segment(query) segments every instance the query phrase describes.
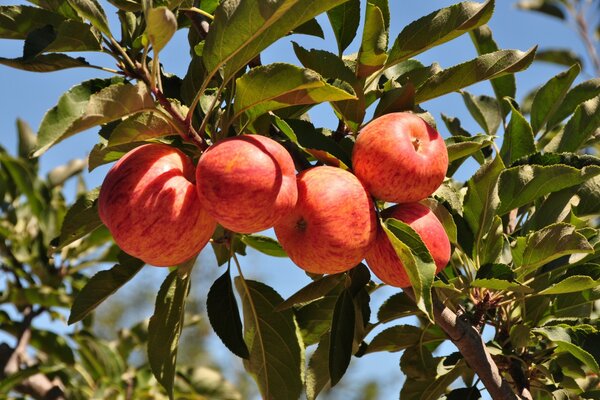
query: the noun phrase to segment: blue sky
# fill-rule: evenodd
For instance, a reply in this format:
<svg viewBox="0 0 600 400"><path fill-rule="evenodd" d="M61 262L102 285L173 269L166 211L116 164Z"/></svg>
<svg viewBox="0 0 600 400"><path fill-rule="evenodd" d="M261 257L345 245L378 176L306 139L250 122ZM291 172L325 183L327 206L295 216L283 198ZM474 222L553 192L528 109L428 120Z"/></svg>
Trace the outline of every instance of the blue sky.
<svg viewBox="0 0 600 400"><path fill-rule="evenodd" d="M93 69L74 69L46 74L35 74L0 66L0 81L2 88L0 99L0 144L14 153L16 149L16 136L15 121L17 117L25 119L36 131L46 110L55 105L60 95L74 85L84 80L108 75ZM539 14L516 10L513 1L498 0L495 13L489 24L500 48L526 50L538 44L542 49L553 47L569 48L580 54L585 52L575 32L556 19ZM269 258L252 252L242 262L247 277L263 280L274 287L285 298L310 281L305 274L288 260ZM398 365L399 354L385 353L352 360L356 367L344 380L351 385L354 377L361 378L380 377L385 370L385 381L391 384L381 399L396 398L402 377ZM297 63L289 40L297 41L303 47L338 51L326 18L319 17L326 36L325 40L301 35L280 40L265 51L262 58L263 64L280 61ZM390 0L391 12L391 25L390 44L406 24L436 9L456 3L448 0ZM48 151L41 159L42 173L73 158L85 158L97 139L97 130L90 130L69 139ZM418 56L419 60L425 64L437 62L443 67L448 67L475 57L476 52L467 34L457 39ZM440 117L440 113L459 117L469 132L476 133L481 131L469 115L459 94L451 94L421 105L435 116L442 136L448 136ZM166 70L183 77L189 61L186 32L179 32L160 55ZM518 99L565 68L545 63L535 63L530 69L517 75ZM122 290L134 290L139 284L158 288L167 270L147 267ZM311 115L316 124L334 129L338 124L327 104L315 108ZM22 41L0 40L0 57L19 57L22 51ZM90 188L100 185L109 167L102 167L85 176ZM209 249L202 254L198 273L207 268L217 268ZM83 55L98 65L113 67L113 59L107 56ZM481 83L466 89L475 94L491 94L490 83ZM377 292L373 299L373 309L396 290L386 289ZM140 311L140 318L150 317L153 304L145 304ZM467 170L462 169L460 177L469 177L473 172L474 164L468 164ZM227 351L216 339L213 346L218 355ZM352 53L358 50L359 34L346 53ZM52 329L65 331L61 323L46 324ZM114 8L107 4L106 9L114 25ZM14 4L19 1L0 0L0 5ZM212 282L205 282L202 286L208 286ZM110 307L110 301L104 307Z"/></svg>

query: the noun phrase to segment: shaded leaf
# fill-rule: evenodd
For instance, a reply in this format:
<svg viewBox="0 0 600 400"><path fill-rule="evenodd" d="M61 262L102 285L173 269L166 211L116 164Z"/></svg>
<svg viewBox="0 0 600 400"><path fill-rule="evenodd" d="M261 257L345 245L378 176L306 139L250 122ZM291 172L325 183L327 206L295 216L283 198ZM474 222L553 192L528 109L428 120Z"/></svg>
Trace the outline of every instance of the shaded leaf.
<svg viewBox="0 0 600 400"><path fill-rule="evenodd" d="M330 336L328 332L322 336L317 348L310 359L308 366L306 377L306 392L307 400L315 400L321 391L330 384L328 355L330 346Z"/></svg>
<svg viewBox="0 0 600 400"><path fill-rule="evenodd" d="M553 127L573 113L580 104L597 96L600 95L600 78L595 78L583 82L573 87L566 95L564 99L556 111L550 118L548 122L548 128Z"/></svg>
<svg viewBox="0 0 600 400"><path fill-rule="evenodd" d="M561 7L560 7L555 3L549 1L541 0L521 0L517 2L517 7L523 10L539 12L544 14L550 16L564 20L565 19L565 15Z"/></svg>
<svg viewBox="0 0 600 400"><path fill-rule="evenodd" d="M289 308L295 305L308 303L321 298L331 292L334 288L340 284L344 277L344 274L334 274L330 275L326 275L312 282L295 293L275 308L278 312Z"/></svg>
<svg viewBox="0 0 600 400"><path fill-rule="evenodd" d="M101 6L97 0L67 0L72 7L76 10L79 15L87 19L91 22L93 26L100 30L103 33L110 37L111 35L110 30L108 26L108 21L105 13Z"/></svg>
<svg viewBox="0 0 600 400"><path fill-rule="evenodd" d="M512 251L514 262L521 270L520 276L532 271L551 261L561 257L565 255L577 253L589 253L593 252L593 248L587 240L582 234L577 232L574 226L566 223L556 223L529 234L526 238L518 240Z"/></svg>
<svg viewBox="0 0 600 400"><path fill-rule="evenodd" d="M473 117L482 128L488 135L494 135L498 129L502 120L499 104L494 98L483 95L479 96L475 96L463 90L462 95L463 99L467 108Z"/></svg>
<svg viewBox="0 0 600 400"><path fill-rule="evenodd" d="M555 136L545 148L546 151L557 152L574 152L580 149L592 135L594 135L600 127L600 95L580 104L575 110L573 115L564 128L562 132Z"/></svg>
<svg viewBox="0 0 600 400"><path fill-rule="evenodd" d="M60 26L65 20L64 16L58 14L41 8L22 5L12 5L8 6L0 6L0 38L11 39L26 39L28 34L33 31L44 27L48 25L53 26Z"/></svg>
<svg viewBox="0 0 600 400"><path fill-rule="evenodd" d="M309 20L301 25L297 27L289 33L294 34L302 34L314 36L324 39L324 33L318 21L314 18Z"/></svg>
<svg viewBox="0 0 600 400"><path fill-rule="evenodd" d="M503 115L507 115L510 110L502 100L506 97L516 98L516 82L514 74L508 74L503 76L496 78L490 80L491 85L503 111ZM488 25L483 25L469 32L471 39L479 55L491 53L500 50L493 38L491 30Z"/></svg>
<svg viewBox="0 0 600 400"><path fill-rule="evenodd" d="M358 63L357 68L357 76L365 78L382 68L386 61L387 57L388 36L389 24L389 15L386 23L385 12L389 14L389 10L382 10L377 4L368 1L366 5L366 12L361 43L357 59ZM381 2L386 8L388 2Z"/></svg>
<svg viewBox="0 0 600 400"><path fill-rule="evenodd" d="M404 266L415 294L415 301L419 309L424 312L429 319L433 321L433 313L431 293L431 288L435 273L436 267L431 255L418 234L408 225L398 220L392 219L387 219L382 226L393 247Z"/></svg>
<svg viewBox="0 0 600 400"><path fill-rule="evenodd" d="M120 253L118 257L119 263L114 266L109 270L99 272L92 277L78 294L73 302L69 316L68 323L72 324L83 319L100 304L137 274L145 263L124 253Z"/></svg>
<svg viewBox="0 0 600 400"><path fill-rule="evenodd" d="M581 70L580 64L576 64L567 70L560 73L552 78L541 87L536 93L531 108L531 116L530 120L534 135L543 127L552 116L556 109L563 101L571 85Z"/></svg>
<svg viewBox="0 0 600 400"><path fill-rule="evenodd" d="M416 307L416 306L413 300L408 297L404 292L399 292L388 298L381 306L377 314L377 319L383 323L391 321L395 319L401 318L412 315L416 315L422 312Z"/></svg>
<svg viewBox="0 0 600 400"><path fill-rule="evenodd" d="M549 327L533 328L532 332L540 334L558 346L558 350L562 352L567 352L569 353L582 362L596 374L600 374L600 368L597 361L591 354L575 344L574 344L568 330L562 327L556 326Z"/></svg>
<svg viewBox="0 0 600 400"><path fill-rule="evenodd" d="M570 67L574 64L578 64L581 66L584 64L578 54L572 50L568 49L544 49L537 52L536 56L534 61L539 61L552 63L565 66Z"/></svg>
<svg viewBox="0 0 600 400"><path fill-rule="evenodd" d="M507 100L506 103L511 113L511 118L506 128L500 154L505 164L509 165L518 159L533 153L536 151L534 133L530 125L523 116L520 111L515 108L511 102Z"/></svg>
<svg viewBox="0 0 600 400"><path fill-rule="evenodd" d="M51 72L65 69L81 67L88 67L91 65L82 57L75 58L59 53L52 53L50 54L44 54L36 56L30 59L18 58L4 58L0 57L0 64L8 66L17 69L33 72Z"/></svg>
<svg viewBox="0 0 600 400"><path fill-rule="evenodd" d="M248 359L249 355L249 351L244 341L242 324L236 299L233 290L233 286L231 282L230 271L229 266L224 274L217 278L211 287L207 295L207 312L210 323L217 335L231 352L242 358Z"/></svg>
<svg viewBox="0 0 600 400"><path fill-rule="evenodd" d="M503 171L498 180L498 192L500 199L500 204L497 211L499 215L503 215L507 213L511 210L525 205L538 198L557 191L580 184L600 174L600 166L596 165L585 166L578 168L557 163L554 165L520 165L509 168Z"/></svg>
<svg viewBox="0 0 600 400"><path fill-rule="evenodd" d="M329 374L331 386L335 386L343 376L347 369L351 359L355 325L355 314L353 297L349 290L345 289L341 293L336 302L333 314L330 337L329 356Z"/></svg>
<svg viewBox="0 0 600 400"><path fill-rule="evenodd" d="M304 369L304 349L293 314L292 310L275 311L275 307L284 300L273 289L262 283L236 277L235 284L243 302L245 340L251 353L249 359L244 361L245 368L256 380L262 397L266 399L287 399L298 398L302 391L302 384Z"/></svg>
<svg viewBox="0 0 600 400"><path fill-rule="evenodd" d="M384 330L374 337L366 349L366 354L380 351L395 352L403 350L413 346L422 346L432 343L439 343L447 339L446 335L439 328L425 329L410 325L397 325Z"/></svg>
<svg viewBox="0 0 600 400"><path fill-rule="evenodd" d="M494 1L490 0L484 3L464 2L438 10L407 25L401 32L390 49L386 67L391 66L416 55L428 49L451 40L487 22L493 13Z"/></svg>
<svg viewBox="0 0 600 400"><path fill-rule="evenodd" d="M101 226L102 222L99 217L97 207L97 201L99 193L99 187L79 197L66 213L61 228L61 232L57 242L53 241L53 251L58 251L68 245L90 233Z"/></svg>
<svg viewBox="0 0 600 400"><path fill-rule="evenodd" d="M347 0L341 4L327 11L327 15L332 27L338 46L339 56L348 47L353 40L358 30L360 18L360 0Z"/></svg>
<svg viewBox="0 0 600 400"><path fill-rule="evenodd" d="M352 84L356 79L354 72L345 64L341 58L334 54L323 50L319 50L315 49L307 50L296 43L292 42L293 48L296 55L304 67L315 71L327 79L339 79Z"/></svg>
<svg viewBox="0 0 600 400"><path fill-rule="evenodd" d="M191 279L189 274L184 277L180 276L176 269L170 273L162 284L157 295L154 313L150 319L148 327L148 360L153 374L169 395L173 399L173 391L178 345L184 321L185 302L189 292Z"/></svg>

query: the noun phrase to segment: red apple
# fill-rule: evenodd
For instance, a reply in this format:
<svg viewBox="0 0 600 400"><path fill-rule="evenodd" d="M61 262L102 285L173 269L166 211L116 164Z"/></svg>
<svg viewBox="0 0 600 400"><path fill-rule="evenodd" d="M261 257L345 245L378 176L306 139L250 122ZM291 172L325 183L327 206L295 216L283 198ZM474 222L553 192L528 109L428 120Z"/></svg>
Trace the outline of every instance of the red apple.
<svg viewBox="0 0 600 400"><path fill-rule="evenodd" d="M431 254L436 265L436 274L446 267L450 258L451 250L449 239L441 223L430 209L419 203L409 203L393 206L382 213L383 218L392 218L402 221L407 224L418 233ZM366 256L366 260L369 267L380 280L390 285L403 288L411 286L408 276L392 245L383 229L379 226L376 240Z"/></svg>
<svg viewBox="0 0 600 400"><path fill-rule="evenodd" d="M364 257L375 238L377 224L372 200L360 181L351 173L336 167L320 166L305 171L298 175L298 201L294 210L290 212L275 225L275 233L283 248L294 263L306 271L314 273L336 273L346 271L357 265Z"/></svg>
<svg viewBox="0 0 600 400"><path fill-rule="evenodd" d="M223 140L211 147L202 155L197 166L196 175L198 193L202 205L217 222L227 229L241 233L254 233L270 228L282 217L292 210L297 200L297 193L294 162L283 146L271 139L261 135L243 135Z"/></svg>
<svg viewBox="0 0 600 400"><path fill-rule="evenodd" d="M99 214L102 221L108 228L118 246L127 253L153 265L160 266L174 266L187 260L195 255L207 244L217 224L200 205L194 183L194 166L189 158L180 151L170 146L158 144L147 144L132 150L119 160L109 171L101 187L99 198Z"/></svg>
<svg viewBox="0 0 600 400"><path fill-rule="evenodd" d="M397 203L403 203L419 201L431 195L442 182L446 174L448 165L448 156L445 144L438 132L419 117L410 113L403 112L387 114L376 119L362 129L354 145L352 159L354 172L372 195L381 200Z"/></svg>

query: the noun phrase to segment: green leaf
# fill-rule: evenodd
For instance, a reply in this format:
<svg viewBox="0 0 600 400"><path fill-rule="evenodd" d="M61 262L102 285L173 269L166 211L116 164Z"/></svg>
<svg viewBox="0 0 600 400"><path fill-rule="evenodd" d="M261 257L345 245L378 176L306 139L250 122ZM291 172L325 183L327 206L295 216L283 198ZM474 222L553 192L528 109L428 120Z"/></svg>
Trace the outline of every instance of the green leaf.
<svg viewBox="0 0 600 400"><path fill-rule="evenodd" d="M16 159L11 157L6 153L0 151L0 166L4 167L10 178L18 190L19 195L25 195L32 213L36 216L40 217L45 207L44 200L35 185L36 179L35 174L30 165L22 159Z"/></svg>
<svg viewBox="0 0 600 400"><path fill-rule="evenodd" d="M538 12L550 16L564 20L566 18L562 8L555 3L549 1L543 0L521 0L517 2L517 7L523 10Z"/></svg>
<svg viewBox="0 0 600 400"><path fill-rule="evenodd" d="M393 88L384 92L374 112L374 119L385 114L389 113L405 111L414 109L415 86L409 81L408 83L400 87Z"/></svg>
<svg viewBox="0 0 600 400"><path fill-rule="evenodd" d="M449 41L487 22L493 13L494 1L490 0L484 3L463 2L434 12L413 22L404 28L396 39L390 51L385 67L389 67L414 56L428 49Z"/></svg>
<svg viewBox="0 0 600 400"><path fill-rule="evenodd" d="M329 132L323 129L317 129L309 122L301 120L293 120L289 119L285 121L292 129L296 135L300 146L314 156L322 161L326 161L316 152L325 152L332 158L336 158L343 165L336 165L344 168L351 167L351 159L349 153L337 142L327 135ZM329 162L327 164L333 164Z"/></svg>
<svg viewBox="0 0 600 400"><path fill-rule="evenodd" d="M102 47L101 42L101 37L90 25L77 21L67 20L55 28L56 37L48 46L43 49L44 52L60 52L83 51L101 51Z"/></svg>
<svg viewBox="0 0 600 400"><path fill-rule="evenodd" d="M59 238L52 243L53 247L53 252L57 252L66 246L81 238L102 226L102 222L99 217L97 207L97 201L99 193L99 187L79 197L69 209L64 217Z"/></svg>
<svg viewBox="0 0 600 400"><path fill-rule="evenodd" d="M319 38L324 39L324 33L318 21L314 18L313 18L292 30L289 34L302 34L314 36Z"/></svg>
<svg viewBox="0 0 600 400"><path fill-rule="evenodd" d="M503 215L514 209L527 204L538 198L557 191L583 183L592 178L600 174L600 166L596 165L583 166L579 168L558 164L545 166L541 165L520 165L504 170L500 176L498 182L498 192L500 199L500 204L497 211L499 215Z"/></svg>
<svg viewBox="0 0 600 400"><path fill-rule="evenodd" d="M324 297L343 281L344 275L342 274L333 274L331 275L326 275L311 282L311 283L299 290L283 302L276 307L276 311L281 311L293 307L291 306L306 304Z"/></svg>
<svg viewBox="0 0 600 400"><path fill-rule="evenodd" d="M236 80L236 100L234 104L234 119L244 113L249 121L253 121L259 116L269 111L294 105L307 104L316 104L329 101L347 100L356 98L354 95L325 82L320 75L311 70L300 68L290 64L277 63L255 68Z"/></svg>
<svg viewBox="0 0 600 400"><path fill-rule="evenodd" d="M520 275L526 274L548 263L565 255L577 253L593 253L593 248L587 240L582 234L577 232L575 226L565 223L557 223L548 226L540 230L531 233L521 240L518 240L516 245L512 250L514 263L521 269Z"/></svg>
<svg viewBox="0 0 600 400"><path fill-rule="evenodd" d="M108 26L108 21L105 13L101 6L97 0L67 0L72 7L77 11L80 16L89 20L92 24L92 25L98 29L107 36L111 37L110 30Z"/></svg>
<svg viewBox="0 0 600 400"><path fill-rule="evenodd" d="M347 369L351 359L355 325L355 313L352 293L348 289L344 289L341 293L336 302L333 314L330 337L329 356L329 375L331 382L331 386L335 386L343 376Z"/></svg>
<svg viewBox="0 0 600 400"><path fill-rule="evenodd" d="M61 25L65 21L64 17L60 15L41 8L22 5L13 5L9 6L0 6L0 38L11 39L26 39L30 32L48 25L56 27Z"/></svg>
<svg viewBox="0 0 600 400"><path fill-rule="evenodd" d="M248 246L253 248L264 254L275 257L287 257L287 253L283 249L277 240L267 236L252 234L254 235L243 235L241 238L242 242Z"/></svg>
<svg viewBox="0 0 600 400"><path fill-rule="evenodd" d="M433 321L433 311L431 291L436 268L430 253L418 234L408 225L398 220L390 219L384 221L382 227L401 261L404 266L414 292L417 306L429 319Z"/></svg>
<svg viewBox="0 0 600 400"><path fill-rule="evenodd" d="M32 31L28 35L24 43L23 50L23 59L26 60L30 59L38 55L43 52L48 45L53 42L56 37L56 33L52 25L47 25L43 27Z"/></svg>
<svg viewBox="0 0 600 400"><path fill-rule="evenodd" d="M291 399L298 398L302 391L302 385L304 370L304 348L292 310L275 311L275 307L284 300L269 286L259 282L236 277L235 284L243 302L245 339L250 351L250 356L248 360L244 360L244 366L257 382L262 397L266 399Z"/></svg>
<svg viewBox="0 0 600 400"><path fill-rule="evenodd" d="M567 352L569 353L582 362L596 374L600 374L600 368L597 361L591 354L580 347L572 343L572 339L567 329L557 326L550 327L532 328L532 332L540 334L545 337L556 345L559 352Z"/></svg>
<svg viewBox="0 0 600 400"><path fill-rule="evenodd" d="M173 270L167 277L161 286L157 295L154 313L149 322L148 329L148 359L153 374L166 391L170 398L173 399L173 389L178 345L184 321L185 302L189 292L191 279L189 274L184 277L180 277L177 270Z"/></svg>
<svg viewBox="0 0 600 400"><path fill-rule="evenodd" d="M498 129L502 120L501 110L498 103L495 98L483 95L479 96L475 96L463 90L462 95L463 99L468 110L476 121L488 135L494 135Z"/></svg>
<svg viewBox="0 0 600 400"><path fill-rule="evenodd" d="M162 136L175 135L177 132L170 123L159 114L152 112L147 112L143 113L139 113L125 119L116 126L112 131L107 144L109 147L143 141Z"/></svg>
<svg viewBox="0 0 600 400"><path fill-rule="evenodd" d="M143 144L139 142L133 142L126 144L108 147L105 143L96 144L92 149L88 157L88 168L90 172L102 165L118 160L129 151Z"/></svg>
<svg viewBox="0 0 600 400"><path fill-rule="evenodd" d="M315 49L307 50L296 43L292 42L293 48L296 55L304 67L314 70L326 79L339 79L352 84L356 81L356 77L353 71L345 64L341 58L334 54L323 50L319 50Z"/></svg>
<svg viewBox="0 0 600 400"><path fill-rule="evenodd" d="M517 50L502 50L492 53L482 55L474 59L444 70L434 75L426 81L417 89L415 102L418 104L423 102L466 87L478 82L495 78L520 71L527 68L532 62L535 52L535 47L525 52Z"/></svg>
<svg viewBox="0 0 600 400"><path fill-rule="evenodd" d="M580 149L593 134L595 134L600 126L600 95L580 104L571 118L567 123L563 131L559 134L555 136L545 148L544 150L554 152L574 152Z"/></svg>
<svg viewBox="0 0 600 400"><path fill-rule="evenodd" d="M541 87L536 93L531 108L531 124L534 135L546 124L558 107L563 101L571 85L581 70L580 64L576 64L567 70L560 73L552 78Z"/></svg>
<svg viewBox="0 0 600 400"><path fill-rule="evenodd" d="M397 325L384 330L374 337L366 349L366 354L370 353L386 351L387 352L395 352L403 350L413 346L420 346L433 343L437 344L447 339L443 331L436 327L425 329L410 325Z"/></svg>
<svg viewBox="0 0 600 400"><path fill-rule="evenodd" d="M147 11L146 32L152 45L155 56L162 50L172 37L177 30L177 20L173 12L166 7L159 7L155 8L152 8Z"/></svg>
<svg viewBox="0 0 600 400"><path fill-rule="evenodd" d="M511 118L505 130L503 143L500 150L500 154L505 164L509 165L518 159L533 153L536 151L534 136L533 130L530 125L520 112L513 105L511 101L505 100L511 113Z"/></svg>
<svg viewBox="0 0 600 400"><path fill-rule="evenodd" d="M382 10L378 5L373 2L367 2L365 19L361 44L358 55L357 75L362 78L366 78L383 67L387 59L387 50L389 35L389 16L386 24L385 12L389 14L389 10ZM386 7L387 2L383 2Z"/></svg>
<svg viewBox="0 0 600 400"><path fill-rule="evenodd" d="M483 237L490 229L498 204L498 194L495 188L499 177L504 168L504 164L498 155L493 160L486 163L479 169L467 183L468 190L464 202L464 217L476 237L474 251L478 254L480 242Z"/></svg>
<svg viewBox="0 0 600 400"><path fill-rule="evenodd" d="M566 95L564 99L556 111L551 117L548 122L548 128L553 127L573 113L580 104L597 96L600 95L600 78L593 78L595 79L588 80L581 83L572 88Z"/></svg>
<svg viewBox="0 0 600 400"><path fill-rule="evenodd" d="M70 324L80 321L84 318L100 304L137 274L145 263L124 253L120 253L118 257L119 263L114 266L109 270L101 271L96 274L92 277L78 294L73 302L68 322Z"/></svg>
<svg viewBox="0 0 600 400"><path fill-rule="evenodd" d="M141 11L142 9L142 5L140 0L108 0L109 3L120 9L125 11L134 12Z"/></svg>
<svg viewBox="0 0 600 400"><path fill-rule="evenodd" d="M490 80L493 89L497 99L501 106L503 111L503 115L507 115L510 110L502 100L506 97L515 98L516 94L516 80L514 74L509 74L496 78ZM479 55L481 55L495 52L500 50L493 38L491 30L488 25L483 25L469 32L471 39Z"/></svg>
<svg viewBox="0 0 600 400"><path fill-rule="evenodd" d="M551 63L565 66L570 67L574 64L578 64L582 67L583 63L579 55L575 51L568 49L545 49L537 52L536 56L534 61L538 61Z"/></svg>
<svg viewBox="0 0 600 400"><path fill-rule="evenodd" d="M350 44L353 40L359 28L360 14L360 0L347 0L341 4L327 11L327 15L332 27L338 45L339 55L341 56L343 52Z"/></svg>
<svg viewBox="0 0 600 400"><path fill-rule="evenodd" d="M0 57L0 64L8 66L17 69L33 72L52 72L65 69L83 67L89 67L90 65L83 57L73 58L64 54L54 53L49 54L43 54L30 59L18 58L4 58Z"/></svg>
<svg viewBox="0 0 600 400"><path fill-rule="evenodd" d="M448 236L449 241L454 244L458 244L457 233L457 228L455 223L451 214L446 207L436 200L431 198L428 198L421 201L421 203L427 206L435 215L441 223Z"/></svg>
<svg viewBox="0 0 600 400"><path fill-rule="evenodd" d="M549 295L569 293L576 292L580 292L588 289L592 289L600 286L600 280L595 280L589 276L578 275L574 275L566 278L557 283L552 285L538 293L541 295Z"/></svg>
<svg viewBox="0 0 600 400"><path fill-rule="evenodd" d="M224 79L228 80L266 47L297 27L318 15L346 1L347 0L276 0L272 1L262 0L224 0L216 10L215 17L206 40L203 54L204 62L211 76L215 74L219 68L226 64L223 70Z"/></svg>
<svg viewBox="0 0 600 400"><path fill-rule="evenodd" d="M328 357L330 345L330 334L327 333L322 336L317 348L311 357L308 366L306 377L306 392L307 400L315 400L320 392L330 383L329 370L329 362Z"/></svg>
<svg viewBox="0 0 600 400"><path fill-rule="evenodd" d="M67 1L63 0L28 0L29 2L39 6L44 9L54 12L63 16L67 18L75 20L79 20L80 18L75 10L71 7Z"/></svg>
<svg viewBox="0 0 600 400"><path fill-rule="evenodd" d="M507 265L503 264L484 264L477 272L475 279L471 282L471 286L491 289L496 290L508 290L518 292L530 292L533 290L528 287L519 283L515 280L516 276L515 272Z"/></svg>
<svg viewBox="0 0 600 400"><path fill-rule="evenodd" d="M28 159L30 152L34 149L35 145L37 139L35 134L28 123L22 119L18 118L16 122L19 139L18 148L18 154L20 158Z"/></svg>
<svg viewBox="0 0 600 400"><path fill-rule="evenodd" d="M319 342L324 334L330 331L332 318L335 306L344 285L337 285L326 294L319 298L306 304L296 308L295 312L297 320L305 346L309 346Z"/></svg>
<svg viewBox="0 0 600 400"><path fill-rule="evenodd" d="M37 157L42 154L53 145L75 134L95 126L107 123L138 112L154 108L154 102L145 84L141 83L134 85L119 83L111 85L112 81L102 80L92 80L83 83L71 89L60 98L58 105L46 113L39 129L37 150L32 154Z"/></svg>
<svg viewBox="0 0 600 400"><path fill-rule="evenodd" d="M242 324L236 299L233 290L233 286L231 282L230 271L229 266L224 274L215 280L208 293L207 298L207 312L210 323L217 335L231 352L242 358L248 359L249 355L249 351L244 341Z"/></svg>
<svg viewBox="0 0 600 400"><path fill-rule="evenodd" d="M494 139L492 136L484 135L477 135L475 136L452 136L445 140L446 145L447 147L449 162L455 161L474 154L483 148L490 146Z"/></svg>
<svg viewBox="0 0 600 400"><path fill-rule="evenodd" d="M416 307L415 303L403 292L399 292L388 298L381 306L377 314L377 320L383 323L408 316L420 314L420 310Z"/></svg>

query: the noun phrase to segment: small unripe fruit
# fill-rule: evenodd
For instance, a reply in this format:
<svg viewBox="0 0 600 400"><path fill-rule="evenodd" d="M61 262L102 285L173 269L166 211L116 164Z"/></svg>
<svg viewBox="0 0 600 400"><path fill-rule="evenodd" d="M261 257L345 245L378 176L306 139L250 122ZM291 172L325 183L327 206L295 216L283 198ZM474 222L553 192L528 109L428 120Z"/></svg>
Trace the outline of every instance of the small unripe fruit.
<svg viewBox="0 0 600 400"><path fill-rule="evenodd" d="M158 144L147 144L130 151L117 162L109 171L100 189L98 209L100 217L111 233L118 246L127 253L155 266L175 266L193 257L205 246L212 236L216 223L200 205L194 183L194 167L191 161L184 153L170 146Z"/></svg>
<svg viewBox="0 0 600 400"><path fill-rule="evenodd" d="M447 235L441 223L430 209L419 203L409 203L393 206L382 213L383 218L394 218L407 224L416 231L431 254L436 265L436 274L447 266L451 253L451 246ZM377 232L377 237L374 244L370 249L366 257L367 264L376 276L383 282L390 285L403 288L412 286L404 268L384 230L380 227Z"/></svg>
<svg viewBox="0 0 600 400"><path fill-rule="evenodd" d="M361 130L353 149L352 163L354 172L372 195L378 199L396 203L405 203L419 201L431 195L443 181L448 168L448 156L445 144L438 132L419 117L411 113L403 112L384 115L374 120Z"/></svg>
<svg viewBox="0 0 600 400"><path fill-rule="evenodd" d="M199 197L202 205L224 228L241 233L254 233L270 228L282 217L293 209L297 199L297 193L294 164L288 152L280 144L269 138L258 135L243 135L224 140L212 146L202 155L197 166L196 178Z"/></svg>
<svg viewBox="0 0 600 400"><path fill-rule="evenodd" d="M275 225L275 233L282 246L293 262L306 271L313 273L329 274L346 271L357 265L362 260L375 238L377 223L372 200L358 179L349 172L336 167L318 166L307 170L298 175L298 201L294 209Z"/></svg>

